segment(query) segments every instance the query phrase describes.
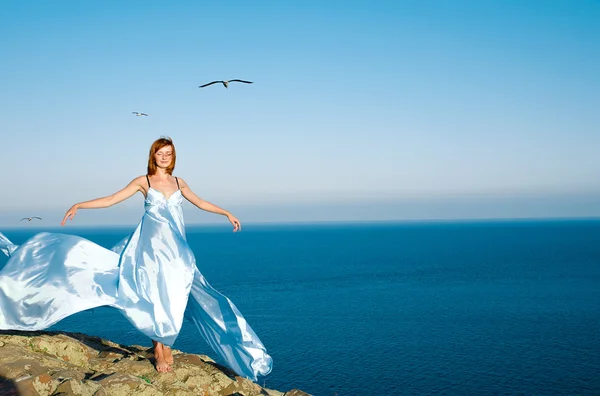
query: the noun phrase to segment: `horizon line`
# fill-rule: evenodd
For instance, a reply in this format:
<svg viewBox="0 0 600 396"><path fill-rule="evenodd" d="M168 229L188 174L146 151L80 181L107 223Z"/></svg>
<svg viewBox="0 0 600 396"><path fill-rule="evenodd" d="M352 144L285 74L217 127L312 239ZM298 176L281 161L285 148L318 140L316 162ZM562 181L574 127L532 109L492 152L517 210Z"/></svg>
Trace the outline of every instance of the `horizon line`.
<svg viewBox="0 0 600 396"><path fill-rule="evenodd" d="M245 226L261 226L310 225L337 225L339 224L348 225L387 224L426 223L464 223L507 222L543 222L566 221L600 221L600 216L554 216L550 217L499 217L465 218L434 218L412 219L396 219L350 220L316 220L294 221L250 221L242 224L242 231ZM130 225L124 224L73 224L68 226L68 228L86 229L93 228L101 228L105 229L114 228L136 228L138 223ZM192 227L229 228L230 224L223 222L207 222L199 223L186 223L186 228ZM21 225L22 226L8 226L3 230L24 230L28 228L32 230L54 229L61 229L65 227L59 225L46 227Z"/></svg>

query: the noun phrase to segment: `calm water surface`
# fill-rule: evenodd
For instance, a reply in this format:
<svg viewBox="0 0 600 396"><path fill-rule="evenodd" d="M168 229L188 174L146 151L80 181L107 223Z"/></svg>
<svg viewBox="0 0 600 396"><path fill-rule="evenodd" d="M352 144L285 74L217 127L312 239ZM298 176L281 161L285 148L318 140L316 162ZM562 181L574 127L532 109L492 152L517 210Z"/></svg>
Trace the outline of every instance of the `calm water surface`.
<svg viewBox="0 0 600 396"><path fill-rule="evenodd" d="M243 232L234 234L226 227L188 227L188 240L194 250L200 270L214 287L232 299L274 357L274 371L258 382L282 391L299 388L315 395L377 395L468 394L600 395L600 220L562 221L518 221L370 224L292 225L246 225ZM70 316L51 329L84 332L127 344L152 345L120 313L107 307ZM127 228L60 228L60 232L75 233L109 248L132 230ZM174 347L187 352L216 356L187 321ZM20 243L39 230L24 227L3 232L16 243Z"/></svg>

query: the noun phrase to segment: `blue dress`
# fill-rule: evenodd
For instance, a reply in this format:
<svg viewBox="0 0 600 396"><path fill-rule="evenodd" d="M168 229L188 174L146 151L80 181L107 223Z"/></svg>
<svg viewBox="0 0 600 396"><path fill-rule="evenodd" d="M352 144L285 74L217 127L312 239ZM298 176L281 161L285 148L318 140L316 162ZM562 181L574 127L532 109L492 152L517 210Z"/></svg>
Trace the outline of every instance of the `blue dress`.
<svg viewBox="0 0 600 396"><path fill-rule="evenodd" d="M258 375L266 375L272 370L272 359L259 339L234 304L210 285L196 267L194 255L186 240L182 210L183 198L180 189L167 199L159 190L149 187L145 203L145 212L135 232L109 250L79 236L56 233L38 233L20 246L15 246L0 232L0 249L11 258L0 271L0 329L30 331L46 329L69 315L100 306L109 306L119 309L136 328L152 339L171 346L180 332L184 316L192 321L207 342L236 373L256 381Z"/></svg>

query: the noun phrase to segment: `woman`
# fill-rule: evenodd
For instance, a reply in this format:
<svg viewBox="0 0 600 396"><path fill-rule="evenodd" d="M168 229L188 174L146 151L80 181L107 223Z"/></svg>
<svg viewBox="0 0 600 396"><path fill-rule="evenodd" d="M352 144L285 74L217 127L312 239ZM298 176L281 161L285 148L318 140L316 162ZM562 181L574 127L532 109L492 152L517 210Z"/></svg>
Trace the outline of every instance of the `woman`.
<svg viewBox="0 0 600 396"><path fill-rule="evenodd" d="M79 209L105 208L123 201L140 191L145 197L145 213L133 234L109 250L77 236L47 233L38 234L17 248L0 233L0 249L12 256L0 273L0 329L25 330L38 330L46 328L71 314L106 304L117 308L142 332L153 340L156 368L160 372L172 371L173 359L170 348L180 331L184 315L194 322L205 339L235 372L254 380L271 372L272 360L261 342L232 302L209 285L196 267L194 255L186 241L182 210L183 197L202 210L227 216L236 231L241 230L240 221L229 212L201 199L193 193L185 181L172 175L176 160L174 143L169 138L160 138L152 144L148 161L148 174L135 178L123 189L110 196L75 204L66 213L60 225L73 219Z"/></svg>

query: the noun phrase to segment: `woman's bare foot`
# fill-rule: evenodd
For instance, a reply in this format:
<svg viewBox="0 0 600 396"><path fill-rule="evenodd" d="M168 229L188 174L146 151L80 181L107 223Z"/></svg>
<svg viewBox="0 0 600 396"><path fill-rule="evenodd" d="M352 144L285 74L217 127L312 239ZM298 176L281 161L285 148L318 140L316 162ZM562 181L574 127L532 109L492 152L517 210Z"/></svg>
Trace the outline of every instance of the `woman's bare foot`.
<svg viewBox="0 0 600 396"><path fill-rule="evenodd" d="M164 350L164 344L154 341L153 340L154 348L155 366L157 371L163 373L173 371L170 365L167 361L165 357Z"/></svg>
<svg viewBox="0 0 600 396"><path fill-rule="evenodd" d="M172 365L174 361L171 348L163 344L163 354L166 362L170 365Z"/></svg>
<svg viewBox="0 0 600 396"><path fill-rule="evenodd" d="M171 366L169 365L163 357L156 357L155 360L155 366L157 371L162 373L171 372L172 370Z"/></svg>

